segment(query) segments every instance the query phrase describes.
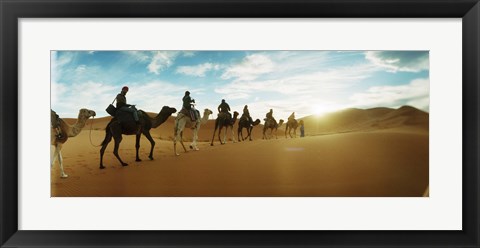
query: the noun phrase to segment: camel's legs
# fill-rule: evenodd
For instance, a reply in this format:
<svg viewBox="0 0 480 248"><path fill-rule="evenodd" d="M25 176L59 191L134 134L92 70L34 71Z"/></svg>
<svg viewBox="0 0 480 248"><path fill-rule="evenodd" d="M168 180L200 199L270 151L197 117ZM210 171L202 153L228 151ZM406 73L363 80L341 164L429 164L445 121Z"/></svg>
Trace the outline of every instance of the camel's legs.
<svg viewBox="0 0 480 248"><path fill-rule="evenodd" d="M57 144L56 146L55 144L55 150L53 156L53 158L51 160L51 168L53 168L53 166L57 158L58 154Z"/></svg>
<svg viewBox="0 0 480 248"><path fill-rule="evenodd" d="M236 143L237 142L235 138L233 127L233 126L234 125L230 126L232 137L233 143ZM228 131L228 126L227 129Z"/></svg>
<svg viewBox="0 0 480 248"><path fill-rule="evenodd" d="M180 133L180 137L179 141L180 139L180 144L181 144L185 152L187 152L187 150L184 144L183 139L183 129Z"/></svg>
<svg viewBox="0 0 480 248"><path fill-rule="evenodd" d="M221 144L225 144L226 142L226 135L228 127L226 128L223 136L223 143L220 137L221 133L221 131L223 128L223 126L221 126L219 130L218 136L219 138L219 140Z"/></svg>
<svg viewBox="0 0 480 248"><path fill-rule="evenodd" d="M151 151L150 149L149 159L151 160L155 159L153 157L153 151L155 146L155 142L151 135L149 131L143 131L143 133L145 136L149 141L151 145Z"/></svg>
<svg viewBox="0 0 480 248"><path fill-rule="evenodd" d="M174 154L178 156L181 154L177 153L176 146L177 141L180 141L180 143L184 149L185 152L187 152L183 142L183 131L186 125L186 121L185 123L179 120L176 120L175 126L175 130L174 135L175 135L174 140Z"/></svg>
<svg viewBox="0 0 480 248"><path fill-rule="evenodd" d="M112 136L110 132L107 132L106 137L103 143L102 142L102 147L100 151L100 169L104 169L105 167L103 165L103 156L106 149L112 138Z"/></svg>
<svg viewBox="0 0 480 248"><path fill-rule="evenodd" d="M193 131L193 140L191 144L190 143L190 148L198 151L199 150L197 146L198 134L200 123L197 123L196 126Z"/></svg>
<svg viewBox="0 0 480 248"><path fill-rule="evenodd" d="M176 146L177 141L180 140L181 142L182 138L179 136L181 135L181 131L176 130L176 133L174 139L174 154L178 156L181 154L177 153Z"/></svg>
<svg viewBox="0 0 480 248"><path fill-rule="evenodd" d="M213 145L214 138L217 130L217 123L216 123L212 138L211 145L212 147Z"/></svg>
<svg viewBox="0 0 480 248"><path fill-rule="evenodd" d="M52 168L56 160L58 159L61 172L61 178L67 178L68 176L68 175L64 173L63 165L63 161L61 153L61 144L57 144L55 147L55 149L51 164L51 168Z"/></svg>
<svg viewBox="0 0 480 248"><path fill-rule="evenodd" d="M215 121L215 127L212 138L211 145L212 146L213 146L213 142L215 137L216 132L220 125L219 126L219 122L218 117Z"/></svg>
<svg viewBox="0 0 480 248"><path fill-rule="evenodd" d="M242 131L243 129L239 123L239 125L237 133L238 139L239 141L243 141L244 140Z"/></svg>
<svg viewBox="0 0 480 248"><path fill-rule="evenodd" d="M64 173L63 162L62 153L61 155L61 150L62 146L59 144L57 145L58 151L58 159L61 171L61 178L67 178L68 176L68 175Z"/></svg>
<svg viewBox="0 0 480 248"><path fill-rule="evenodd" d="M174 154L178 156L181 154L177 153L176 149L176 145L178 137L179 134L177 133L175 133L174 142Z"/></svg>
<svg viewBox="0 0 480 248"><path fill-rule="evenodd" d="M136 136L136 141L135 145L136 151L136 161L138 162L142 160L139 157L139 153L140 143L141 133L137 133Z"/></svg>
<svg viewBox="0 0 480 248"><path fill-rule="evenodd" d="M180 134L181 136L181 129L182 131L185 125L180 125L184 123L179 122L181 121L181 118L175 120L174 133L174 153L177 157L178 156L181 154L177 153L176 146L176 144L179 139L181 139Z"/></svg>
<svg viewBox="0 0 480 248"><path fill-rule="evenodd" d="M114 152L114 154L122 165L123 166L127 166L128 164L122 161L120 157L118 152L120 143L122 139L121 133L120 135L116 136L114 136L114 142L115 144L113 154Z"/></svg>
<svg viewBox="0 0 480 248"><path fill-rule="evenodd" d="M248 133L248 137L251 142L252 140L252 134L253 126L251 126L247 128Z"/></svg>

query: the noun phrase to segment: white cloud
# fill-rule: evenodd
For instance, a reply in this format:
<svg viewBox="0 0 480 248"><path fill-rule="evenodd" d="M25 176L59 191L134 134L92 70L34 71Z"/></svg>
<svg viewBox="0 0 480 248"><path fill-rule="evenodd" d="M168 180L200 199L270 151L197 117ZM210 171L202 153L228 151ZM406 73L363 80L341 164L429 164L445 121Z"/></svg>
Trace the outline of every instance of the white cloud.
<svg viewBox="0 0 480 248"><path fill-rule="evenodd" d="M125 53L129 55L131 57L136 61L143 62L145 62L149 60L151 56L150 57L150 52L144 51L125 51Z"/></svg>
<svg viewBox="0 0 480 248"><path fill-rule="evenodd" d="M52 83L57 82L59 77L61 76L60 74L63 70L62 68L73 60L73 54L71 53L65 52L61 54L63 55L59 57L58 53L56 51L52 51L51 54L51 81Z"/></svg>
<svg viewBox="0 0 480 248"><path fill-rule="evenodd" d="M370 107L376 107L380 106L385 107L391 107L395 108L404 105L410 105L420 109L428 111L429 107L429 79L414 79L409 84L393 86L377 86L369 88L366 92L354 94L350 99L354 102L352 106L369 108Z"/></svg>
<svg viewBox="0 0 480 248"><path fill-rule="evenodd" d="M201 64L194 66L179 66L176 71L176 73L179 73L192 76L201 77L205 77L205 73L212 70L219 70L221 65L209 63L203 63L205 64Z"/></svg>
<svg viewBox="0 0 480 248"><path fill-rule="evenodd" d="M160 111L163 106L168 106L177 108L178 111L182 104L182 98L184 95L185 90L187 90L186 86L180 86L168 82L160 81L154 81L146 83L136 84L129 85L130 89L127 95L128 102L131 104L136 104L137 108L144 110L148 112L156 112Z"/></svg>
<svg viewBox="0 0 480 248"><path fill-rule="evenodd" d="M52 94L51 103L52 109L56 111L60 115L65 117L76 118L78 114L78 110L82 108L87 108L96 111L98 116L102 116L107 114L102 114L107 106L112 102L116 95L116 87L99 82L88 81L83 83L76 83L69 86L61 83L52 83Z"/></svg>
<svg viewBox="0 0 480 248"><path fill-rule="evenodd" d="M220 78L225 79L234 79L237 81L241 81L254 80L259 76L273 71L275 67L274 63L268 56L261 54L252 54L245 57L241 63L228 67Z"/></svg>
<svg viewBox="0 0 480 248"><path fill-rule="evenodd" d="M365 53L365 58L377 66L387 69L387 71L392 72L402 71L407 72L418 72L429 69L429 56L428 52L402 51L369 51Z"/></svg>
<svg viewBox="0 0 480 248"><path fill-rule="evenodd" d="M56 107L62 103L64 99L64 95L67 91L67 87L63 84L52 82L51 87L51 100L52 108Z"/></svg>
<svg viewBox="0 0 480 248"><path fill-rule="evenodd" d="M183 51L183 53L182 53L184 57L191 57L195 56L196 53L193 51Z"/></svg>
<svg viewBox="0 0 480 248"><path fill-rule="evenodd" d="M76 73L80 73L85 72L86 68L86 65L79 65L75 70Z"/></svg>
<svg viewBox="0 0 480 248"><path fill-rule="evenodd" d="M147 67L149 71L150 72L158 75L163 70L171 66L174 62L179 53L178 51L157 51L159 52L155 52L148 66Z"/></svg>
<svg viewBox="0 0 480 248"><path fill-rule="evenodd" d="M105 110L112 102L120 91L119 85L113 85L100 82L86 81L88 82L76 83L69 86L61 83L52 83L52 95L51 100L52 108L60 115L64 117L77 118L79 108L87 108L96 111L98 117L106 116L108 115ZM135 104L137 108L150 112L159 112L163 106L167 105L178 109L183 104L181 100L185 91L185 87L172 84L167 82L159 81L155 81L142 84L129 84L130 89L127 95L127 102L130 104Z"/></svg>
<svg viewBox="0 0 480 248"><path fill-rule="evenodd" d="M373 69L370 65L361 65L359 66L338 68L334 70L323 71L315 72L308 74L293 75L288 77L259 81L235 81L215 89L216 93L222 94L228 98L229 95L240 95L244 98L247 98L249 93L270 92L283 94L291 96L294 95L317 95L330 94L334 91L346 88L365 78L369 77L370 73Z"/></svg>

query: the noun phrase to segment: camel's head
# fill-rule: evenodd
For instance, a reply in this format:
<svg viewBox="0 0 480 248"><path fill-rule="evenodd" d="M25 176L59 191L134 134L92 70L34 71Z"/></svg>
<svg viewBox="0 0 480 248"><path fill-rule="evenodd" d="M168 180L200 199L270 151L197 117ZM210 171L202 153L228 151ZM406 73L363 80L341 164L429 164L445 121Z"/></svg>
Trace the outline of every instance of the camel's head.
<svg viewBox="0 0 480 248"><path fill-rule="evenodd" d="M95 111L83 108L81 109L80 109L78 117L79 119L84 118L88 119L88 118L96 116L96 115Z"/></svg>
<svg viewBox="0 0 480 248"><path fill-rule="evenodd" d="M279 125L282 125L284 122L284 120L282 119L279 120Z"/></svg>
<svg viewBox="0 0 480 248"><path fill-rule="evenodd" d="M169 116L173 114L174 112L175 114L177 110L174 108L172 108L168 106L163 106L162 110L161 108L160 114L165 114Z"/></svg>
<svg viewBox="0 0 480 248"><path fill-rule="evenodd" d="M237 111L234 111L234 118L236 118L239 114Z"/></svg>
<svg viewBox="0 0 480 248"><path fill-rule="evenodd" d="M213 114L213 110L212 112L211 110L207 108L205 109L204 110L204 115L208 116Z"/></svg>
<svg viewBox="0 0 480 248"><path fill-rule="evenodd" d="M258 123L259 125L261 121L260 120L260 119L256 119L252 124L254 126L258 125Z"/></svg>

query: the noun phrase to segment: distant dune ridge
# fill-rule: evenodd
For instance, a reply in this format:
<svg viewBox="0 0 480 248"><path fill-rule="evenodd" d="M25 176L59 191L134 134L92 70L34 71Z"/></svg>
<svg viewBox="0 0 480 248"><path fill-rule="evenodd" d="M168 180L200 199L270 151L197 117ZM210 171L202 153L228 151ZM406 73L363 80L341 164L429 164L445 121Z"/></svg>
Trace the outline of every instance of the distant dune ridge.
<svg viewBox="0 0 480 248"><path fill-rule="evenodd" d="M353 108L328 114L322 117L310 116L304 118L306 133L313 135L325 133L333 133L355 131L371 131L380 129L399 128L406 128L424 130L428 132L429 126L429 114L425 112L409 106L404 106L397 109L385 108L357 109Z"/></svg>
<svg viewBox="0 0 480 248"><path fill-rule="evenodd" d="M261 119L262 123L253 129L253 140L232 144L230 129L227 136L230 142L221 146L216 139L213 147L208 146L214 127L214 118L201 127L199 133L199 151L191 151L176 157L173 153L173 128L175 116L171 117L159 127L150 131L157 144L154 151L156 160L149 161L147 157L150 145L144 136L141 140L140 155L143 161L135 163L135 136L124 136L119 153L130 166L122 168L112 153L113 143L107 147L104 160L107 169L99 171L99 147L91 146L90 138L95 145L100 144L105 134L104 130L111 117L96 118L88 121L82 133L63 148L65 170L71 177L63 180L58 177L58 167L53 167L51 178L52 196L417 196L422 197L428 188L429 160L429 114L410 106L405 106L395 109L382 107L367 109L347 109L319 116L313 115L298 119L304 121L306 138L299 138L300 132L297 127L297 139L285 138L285 124L277 131L278 139L262 140L263 122L263 116L251 116ZM186 146L191 140L192 134L190 129L185 129L184 138ZM287 120L287 116L273 116L277 119ZM234 124L234 132L236 140L238 124ZM75 119L66 119L67 123L74 123Z"/></svg>
<svg viewBox="0 0 480 248"><path fill-rule="evenodd" d="M410 106L403 106L397 109L382 107L363 109L351 108L326 114L321 116L312 115L296 119L304 121L306 135L315 135L359 131L371 131L395 128L405 128L413 130L424 131L428 133L429 127L429 114L423 111ZM152 129L152 133L157 138L167 140L173 140L173 128L175 115L172 115L159 129ZM214 118L216 118L216 113L206 124L202 126L199 135L200 141L210 141L213 133L214 125ZM92 121L94 130L104 130L111 117L103 117L88 121L85 129L89 129ZM254 117L262 120L261 124L255 127L253 137L258 139L262 139L264 117ZM185 129L184 140L191 140L190 129ZM278 129L277 135L284 136L285 132L285 124ZM66 118L67 123L74 123L76 119ZM237 133L238 123L234 127L235 138ZM287 117L282 117L274 116L278 120L282 118L286 121ZM155 113L147 112L150 116L155 117ZM228 133L227 138L231 139L231 134ZM297 128L297 136L301 132ZM171 134L166 130L172 130ZM244 137L246 134L246 130L244 130Z"/></svg>

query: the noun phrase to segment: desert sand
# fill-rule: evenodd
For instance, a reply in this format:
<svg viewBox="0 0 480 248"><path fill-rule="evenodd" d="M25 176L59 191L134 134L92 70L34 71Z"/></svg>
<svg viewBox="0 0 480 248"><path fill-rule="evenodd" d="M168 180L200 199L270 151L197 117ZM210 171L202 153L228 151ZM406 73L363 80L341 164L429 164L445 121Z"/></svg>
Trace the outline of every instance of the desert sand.
<svg viewBox="0 0 480 248"><path fill-rule="evenodd" d="M173 130L174 116L170 117L165 123L151 132L156 143L153 160L147 159L151 144L142 136L140 151L141 162L135 162L135 136L124 136L120 148L120 157L130 165L123 168L113 154L113 141L109 144L104 157L105 169L99 170L100 148L93 146L101 143L105 135L105 127L111 117L91 119L78 136L70 139L63 147L64 168L69 177L61 180L58 164L51 170L51 197L94 197L101 196L114 197L210 196L246 196L250 197L285 196L319 197L324 196L354 197L373 196L387 197L404 196L422 197L429 185L429 114L411 107L405 106L398 109L382 108L366 109L349 109L321 116L304 117L306 137L300 138L297 128L297 138L285 138L285 124L277 132L278 138L262 139L262 125L254 127L253 140L233 143L229 131L227 144L221 146L218 139L210 146L213 130L213 119L201 127L199 133L199 151L190 150L186 154L179 144L180 156L175 156L173 150ZM190 143L192 135L191 129L184 132L185 146ZM275 116L276 120L288 118ZM75 119L66 119L70 124Z"/></svg>

